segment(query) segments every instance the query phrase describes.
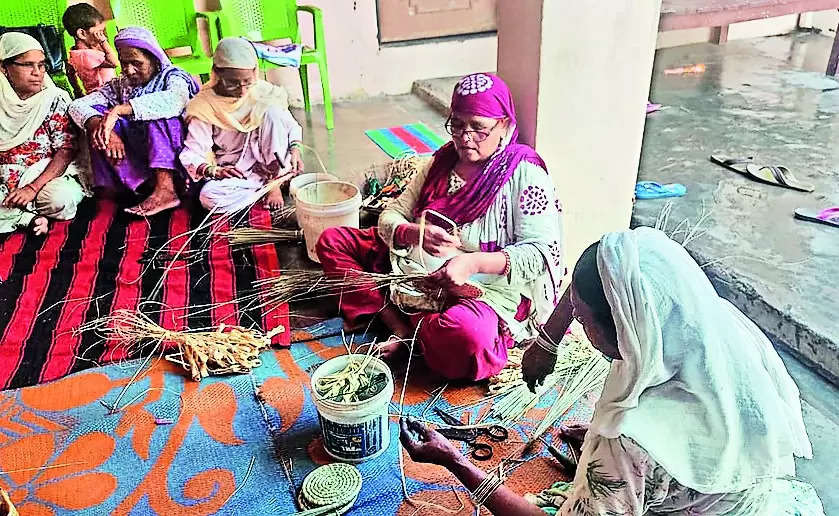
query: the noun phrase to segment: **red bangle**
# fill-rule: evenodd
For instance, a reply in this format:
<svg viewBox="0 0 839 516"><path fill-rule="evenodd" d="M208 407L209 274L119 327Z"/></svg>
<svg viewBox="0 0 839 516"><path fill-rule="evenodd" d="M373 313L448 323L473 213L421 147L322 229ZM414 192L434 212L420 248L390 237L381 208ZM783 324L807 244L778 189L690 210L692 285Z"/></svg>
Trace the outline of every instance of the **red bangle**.
<svg viewBox="0 0 839 516"><path fill-rule="evenodd" d="M505 258L505 266L502 275L505 276L509 275L511 271L511 261L510 256L508 252L504 250L500 251L504 254Z"/></svg>

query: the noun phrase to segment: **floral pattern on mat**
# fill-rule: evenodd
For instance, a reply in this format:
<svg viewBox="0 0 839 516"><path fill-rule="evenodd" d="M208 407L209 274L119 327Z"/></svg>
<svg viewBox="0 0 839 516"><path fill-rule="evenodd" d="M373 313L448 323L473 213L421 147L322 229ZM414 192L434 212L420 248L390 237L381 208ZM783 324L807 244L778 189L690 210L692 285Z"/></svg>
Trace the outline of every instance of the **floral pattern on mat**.
<svg viewBox="0 0 839 516"><path fill-rule="evenodd" d="M293 483L298 489L308 471L333 460L323 450L318 422L309 387L309 372L320 362L346 352L339 337L318 338L316 333L296 332L296 338L311 338L288 349L263 353L263 365L250 374L192 381L175 365L158 360L131 382L140 363L135 361L88 370L50 383L0 393L0 487L8 491L14 504L24 515L101 514L290 514L296 511L280 458L291 459ZM391 446L380 457L358 465L365 482L351 515L374 514L412 514L416 509L402 499L398 461L398 428L392 419L390 427ZM456 507L453 478L440 467L414 463L405 457L408 491L419 499L431 499ZM518 492L537 491L563 478L550 459L541 457L524 464L511 474L508 484ZM407 413L421 414L429 398L427 392L444 384L420 365L412 368L405 404ZM548 408L543 404L534 409L507 442L496 445L494 460L480 465L493 468L544 416ZM481 386L449 387L437 405L446 408L485 396ZM569 417L585 418L589 408L573 407ZM340 328L340 320L317 326L328 333ZM470 418L489 408L485 404L471 411ZM397 404L402 380L398 377L394 399Z"/></svg>

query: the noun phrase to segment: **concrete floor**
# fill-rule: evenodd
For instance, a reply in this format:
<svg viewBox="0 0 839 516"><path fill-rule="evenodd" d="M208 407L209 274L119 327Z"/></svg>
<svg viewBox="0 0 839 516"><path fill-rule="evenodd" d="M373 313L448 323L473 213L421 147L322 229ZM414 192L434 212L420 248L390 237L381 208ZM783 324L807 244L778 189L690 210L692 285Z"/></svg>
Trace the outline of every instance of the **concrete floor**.
<svg viewBox="0 0 839 516"><path fill-rule="evenodd" d="M839 205L838 148L832 144L839 132L839 91L822 92L839 84L822 75L831 39L823 36L800 34L789 36L730 42L724 46L694 45L663 50L657 54L651 99L666 105L664 110L648 117L639 178L684 184L689 188L687 197L673 201L669 229L686 219L694 222L706 212L705 234L687 247L724 296L730 299L772 336L779 349L791 349L796 356L782 350L782 356L801 391L805 419L816 459L798 461L799 475L817 488L828 515L839 515L839 467L839 449L835 448L839 431L839 390L823 378L839 378L839 326L834 322L839 305L839 230L793 220L793 208ZM294 112L303 125L306 143L317 148L330 173L360 185L366 172L389 159L363 134L364 130L422 121L443 135L441 109L448 101L454 79L417 81L417 95L376 98L361 102L335 104L335 131L326 132L318 106L308 119L302 112ZM784 164L801 180L817 186L814 194L804 194L751 182L706 160L711 153L755 157L759 163ZM311 317L336 316L338 310L329 302L292 306L302 326ZM654 225L665 203L661 201L638 201L632 224ZM664 68L701 62L707 65L707 73L697 76L664 76ZM286 267L312 267L301 247L287 252ZM319 171L317 161L310 152L305 158L307 171Z"/></svg>

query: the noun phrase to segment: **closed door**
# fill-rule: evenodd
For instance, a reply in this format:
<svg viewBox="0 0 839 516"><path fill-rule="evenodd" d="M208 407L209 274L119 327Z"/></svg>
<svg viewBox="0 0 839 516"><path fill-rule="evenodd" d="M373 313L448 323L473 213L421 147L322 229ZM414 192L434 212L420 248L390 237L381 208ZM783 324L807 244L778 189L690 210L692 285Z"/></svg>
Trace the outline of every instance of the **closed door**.
<svg viewBox="0 0 839 516"><path fill-rule="evenodd" d="M379 40L383 43L405 41L446 36L471 34L496 30L496 0L378 0Z"/></svg>

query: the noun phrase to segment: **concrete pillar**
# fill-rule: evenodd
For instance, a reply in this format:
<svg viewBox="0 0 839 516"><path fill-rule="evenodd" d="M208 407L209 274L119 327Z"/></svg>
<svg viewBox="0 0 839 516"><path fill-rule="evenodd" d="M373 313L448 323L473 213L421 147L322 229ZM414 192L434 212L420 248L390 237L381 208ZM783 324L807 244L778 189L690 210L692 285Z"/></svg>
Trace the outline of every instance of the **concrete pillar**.
<svg viewBox="0 0 839 516"><path fill-rule="evenodd" d="M584 249L606 232L627 228L631 217L633 191L637 177L660 10L660 0L518 0L498 2L498 73L513 89L521 132L525 142L533 144L547 163L564 206L565 244L570 268Z"/></svg>

